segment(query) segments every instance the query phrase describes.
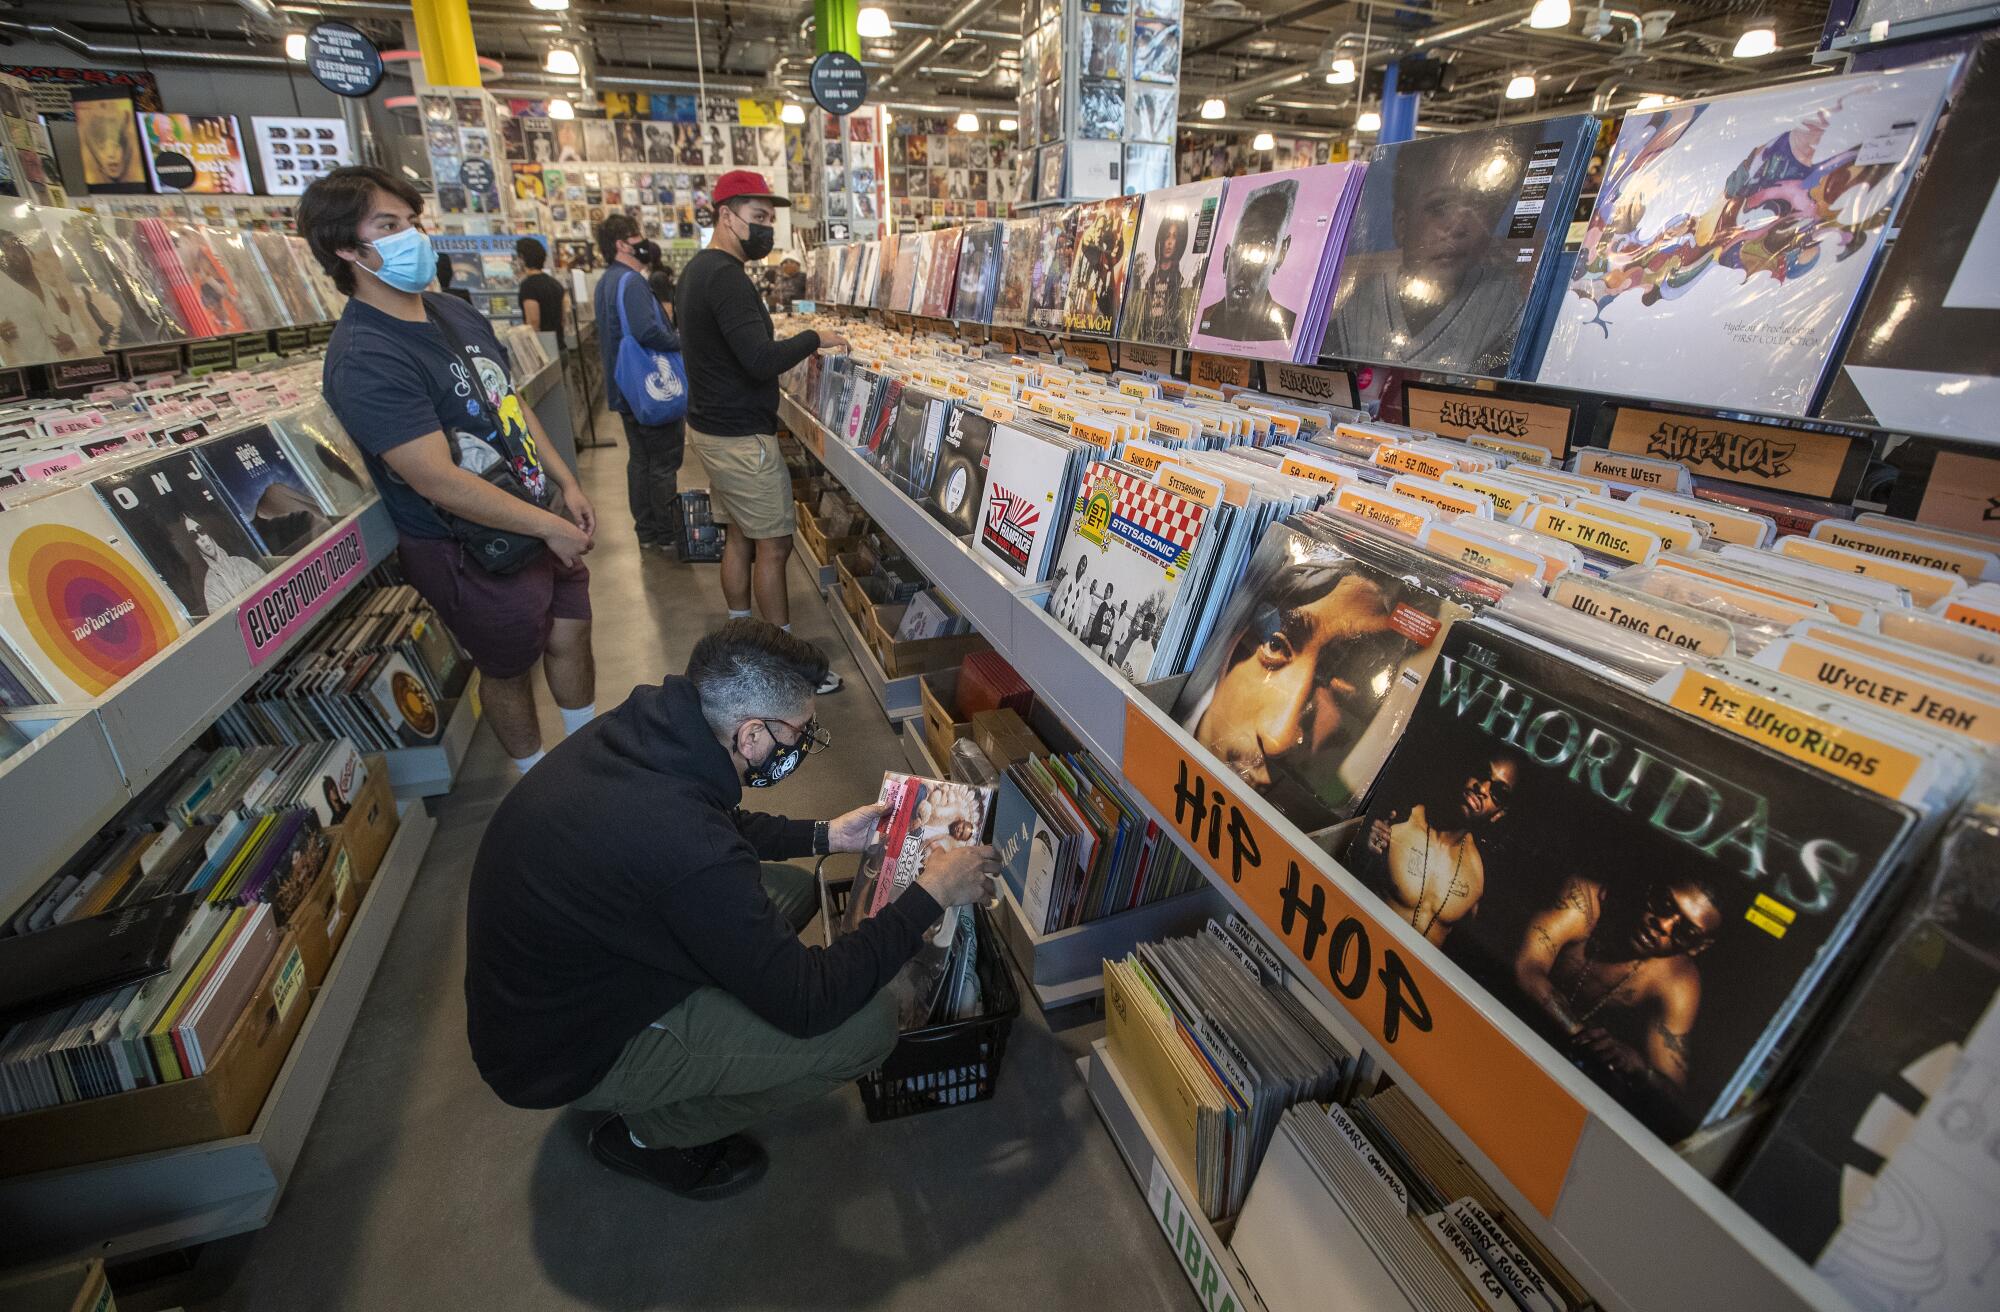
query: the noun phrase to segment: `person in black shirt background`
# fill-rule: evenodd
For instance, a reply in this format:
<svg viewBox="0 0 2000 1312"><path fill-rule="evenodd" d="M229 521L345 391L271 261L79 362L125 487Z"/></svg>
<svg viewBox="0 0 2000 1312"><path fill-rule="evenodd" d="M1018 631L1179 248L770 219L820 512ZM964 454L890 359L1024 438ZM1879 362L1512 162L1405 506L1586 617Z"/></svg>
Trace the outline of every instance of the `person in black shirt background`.
<svg viewBox="0 0 2000 1312"><path fill-rule="evenodd" d="M664 352L681 351L681 340L653 297L638 250L645 245L636 222L627 214L613 213L598 228L597 241L608 267L594 294L595 317L609 406L621 416L628 443L628 496L641 548L671 554L677 548L680 532L678 473L684 457L685 434L682 420L660 425L641 425L618 388L615 366L624 331L619 308L635 339L649 350Z"/></svg>
<svg viewBox="0 0 2000 1312"><path fill-rule="evenodd" d="M527 272L518 285L517 294L525 322L532 330L554 332L559 353L566 340L564 309L565 290L561 282L545 272L547 253L539 238L523 237L516 242L516 257L521 268Z"/></svg>
<svg viewBox="0 0 2000 1312"><path fill-rule="evenodd" d="M679 282L676 323L686 343L684 359L689 381L688 435L708 473L715 520L730 526L720 570L724 595L731 617L749 616L753 597L763 618L786 629L790 619L785 573L795 524L788 473L778 443L778 377L822 347L846 348L844 336L807 331L776 341L771 318L744 266L771 254L777 208L791 202L772 193L762 174L738 169L721 176L714 187L715 226L710 245L690 259ZM821 692L837 690L840 680L829 671Z"/></svg>
<svg viewBox="0 0 2000 1312"><path fill-rule="evenodd" d="M812 872L780 861L813 853L862 851L884 808L868 804L829 821L793 820L741 810L745 783L760 789L790 775L829 741L816 723L813 688L827 669L823 653L760 620L730 620L695 644L685 675L636 689L626 702L559 746L500 803L478 849L467 892L466 1002L468 1039L481 1077L509 1105L608 1112L589 1136L592 1153L605 1165L695 1199L721 1198L750 1184L765 1170L765 1151L739 1131L779 1110L820 1096L881 1064L896 1042L896 1001L888 986L947 908L984 900L1001 866L992 846L965 846L930 856L913 885L830 947L807 947L798 937L819 908Z"/></svg>

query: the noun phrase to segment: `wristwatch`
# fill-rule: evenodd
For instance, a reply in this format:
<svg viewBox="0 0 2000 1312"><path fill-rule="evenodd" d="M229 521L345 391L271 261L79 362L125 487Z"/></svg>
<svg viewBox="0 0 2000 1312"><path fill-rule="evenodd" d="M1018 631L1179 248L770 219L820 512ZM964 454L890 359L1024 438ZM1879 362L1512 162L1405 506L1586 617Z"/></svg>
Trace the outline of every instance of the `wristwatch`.
<svg viewBox="0 0 2000 1312"><path fill-rule="evenodd" d="M830 822L826 820L820 820L814 823L812 839L812 848L814 856L825 856L830 854Z"/></svg>

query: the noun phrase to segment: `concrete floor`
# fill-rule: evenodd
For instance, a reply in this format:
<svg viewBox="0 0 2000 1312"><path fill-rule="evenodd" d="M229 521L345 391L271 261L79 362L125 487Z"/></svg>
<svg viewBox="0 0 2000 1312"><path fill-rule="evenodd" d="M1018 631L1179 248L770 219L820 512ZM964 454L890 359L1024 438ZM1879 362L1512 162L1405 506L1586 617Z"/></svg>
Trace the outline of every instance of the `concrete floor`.
<svg viewBox="0 0 2000 1312"><path fill-rule="evenodd" d="M116 1283L120 1306L143 1312L183 1305L192 1312L340 1309L882 1309L1089 1308L1092 1312L1191 1307L1194 1296L1087 1097L1073 1065L1102 1024L1051 1032L1029 999L1014 1027L995 1101L871 1126L853 1088L760 1127L772 1167L758 1187L723 1203L693 1204L597 1166L583 1144L590 1123L581 1113L520 1111L503 1105L479 1080L466 1047L462 990L464 887L478 839L514 774L483 725L452 793L436 802L440 825L274 1220L266 1229L209 1246L188 1272L138 1287ZM615 707L634 686L680 669L695 639L724 614L715 569L641 555L630 537L622 445L583 453L580 474L605 526L590 561L601 708ZM819 704L835 745L767 797L771 808L795 815L829 816L873 798L883 769L907 769L900 748L823 609L793 571L794 628L827 649L849 687ZM551 741L560 728L544 691L543 723Z"/></svg>

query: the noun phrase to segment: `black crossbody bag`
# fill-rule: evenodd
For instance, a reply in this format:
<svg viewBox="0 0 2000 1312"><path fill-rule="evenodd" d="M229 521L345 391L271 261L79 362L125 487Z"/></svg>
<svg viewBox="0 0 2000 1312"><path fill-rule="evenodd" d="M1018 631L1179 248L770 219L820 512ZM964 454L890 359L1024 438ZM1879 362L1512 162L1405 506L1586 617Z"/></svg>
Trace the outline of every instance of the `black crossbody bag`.
<svg viewBox="0 0 2000 1312"><path fill-rule="evenodd" d="M504 575L516 572L549 549L542 538L476 523L433 503L433 508L467 555L490 573ZM546 480L546 496L537 499L516 475L505 451L498 460L486 470L468 471L511 496L558 515L563 514L563 495L553 479ZM466 363L469 380L485 404L477 366L479 358L471 352L459 334L427 303L425 308L428 319ZM454 463L464 468L458 445L447 430L446 439ZM498 442L488 444L504 448L508 442L494 415Z"/></svg>

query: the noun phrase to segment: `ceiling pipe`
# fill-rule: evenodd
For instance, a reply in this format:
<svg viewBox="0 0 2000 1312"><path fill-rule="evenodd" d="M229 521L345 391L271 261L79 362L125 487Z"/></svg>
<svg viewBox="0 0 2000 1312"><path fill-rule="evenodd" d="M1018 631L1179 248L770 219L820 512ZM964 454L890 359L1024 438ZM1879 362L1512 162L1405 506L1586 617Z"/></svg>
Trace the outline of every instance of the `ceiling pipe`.
<svg viewBox="0 0 2000 1312"><path fill-rule="evenodd" d="M1399 48L1375 46L1365 49L1355 62L1358 74L1373 64L1489 33L1507 30L1525 22L1534 10L1531 5L1512 9L1482 18L1432 28L1416 35ZM1213 89L1214 93L1241 100L1256 100L1303 80L1320 70L1317 61L1293 65L1243 82L1227 83Z"/></svg>
<svg viewBox="0 0 2000 1312"><path fill-rule="evenodd" d="M1313 16L1344 4L1348 0L1309 0L1294 8L1263 18L1248 26L1212 39L1201 45L1183 52L1183 60L1214 53L1238 42L1293 23L1300 19Z"/></svg>
<svg viewBox="0 0 2000 1312"><path fill-rule="evenodd" d="M88 58L150 60L221 66L286 68L291 63L282 55L268 55L236 50L201 49L158 45L150 42L143 46L112 41L97 40L63 24L32 20L0 19L0 34L54 41Z"/></svg>
<svg viewBox="0 0 2000 1312"><path fill-rule="evenodd" d="M917 67L936 50L941 48L937 34L958 34L967 24L994 4L996 0L965 0L939 23L935 33L922 36L902 53L883 80L885 85L893 85L908 72Z"/></svg>
<svg viewBox="0 0 2000 1312"><path fill-rule="evenodd" d="M1597 84L1592 94L1590 102L1590 112L1594 114L1604 113L1610 109L1612 102L1621 92L1634 91L1675 96L1683 94L1683 89L1677 89L1670 85L1621 74L1614 74Z"/></svg>
<svg viewBox="0 0 2000 1312"><path fill-rule="evenodd" d="M253 32L272 38L284 35L289 23L272 0L234 0L246 16L247 24Z"/></svg>

